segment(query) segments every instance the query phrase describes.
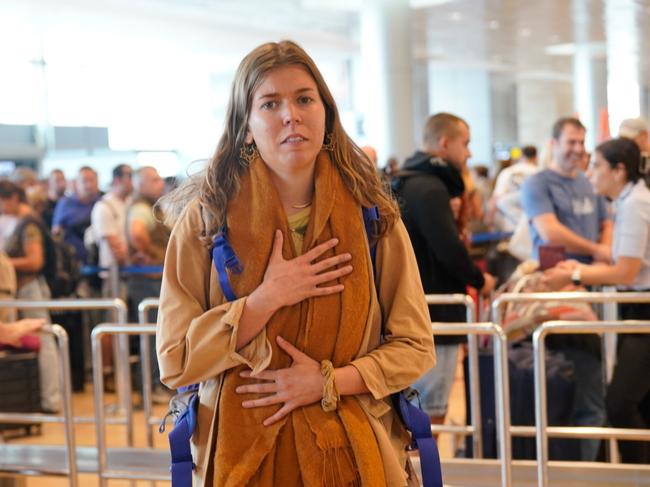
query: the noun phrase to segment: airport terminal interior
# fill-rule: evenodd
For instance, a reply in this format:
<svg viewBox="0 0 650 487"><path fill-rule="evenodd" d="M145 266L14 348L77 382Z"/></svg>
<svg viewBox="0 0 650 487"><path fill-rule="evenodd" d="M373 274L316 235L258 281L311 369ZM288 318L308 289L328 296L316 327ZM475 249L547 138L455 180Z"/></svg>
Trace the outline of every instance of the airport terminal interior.
<svg viewBox="0 0 650 487"><path fill-rule="evenodd" d="M0 0L0 487L85 486L397 487L650 486L650 47L650 0Z"/></svg>

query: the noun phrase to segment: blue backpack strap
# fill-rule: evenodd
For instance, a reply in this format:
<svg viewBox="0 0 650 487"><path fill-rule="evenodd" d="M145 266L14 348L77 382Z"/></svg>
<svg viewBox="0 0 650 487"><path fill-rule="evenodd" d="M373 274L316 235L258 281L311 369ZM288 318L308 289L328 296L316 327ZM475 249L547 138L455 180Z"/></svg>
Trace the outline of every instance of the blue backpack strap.
<svg viewBox="0 0 650 487"><path fill-rule="evenodd" d="M229 301L233 301L237 299L235 294L231 287L228 272L238 274L242 272L243 268L237 256L229 242L227 236L227 226L224 224L219 233L215 236L212 249L212 259L216 269L219 283L225 298Z"/></svg>
<svg viewBox="0 0 650 487"><path fill-rule="evenodd" d="M425 412L408 401L404 391L393 395L393 400L398 410L406 429L411 432L412 438L412 443L411 448L419 451L423 485L425 487L443 487L441 467L439 454L436 442L432 436L430 418Z"/></svg>
<svg viewBox="0 0 650 487"><path fill-rule="evenodd" d="M171 458L171 465L172 487L192 487L192 472L195 467L192 459L191 448L191 437L195 429L197 420L198 400L198 394L194 394L190 399L188 407L177 420L174 427L169 433L168 437L170 446Z"/></svg>
<svg viewBox="0 0 650 487"><path fill-rule="evenodd" d="M363 219L370 250L372 265L374 274L376 275L376 264L377 242L372 239L373 231L373 223L379 220L379 211L377 205L369 208L362 208Z"/></svg>
<svg viewBox="0 0 650 487"><path fill-rule="evenodd" d="M409 401L406 396L406 390L392 395L392 399L405 427L412 434L412 443L411 448L419 450L423 487L443 487L440 459L436 442L431 433L430 419L428 415ZM363 209L364 224L369 244L373 270L376 277L376 264L377 242L372 240L373 223L379 220L379 213L378 206ZM382 335L384 330L382 321Z"/></svg>

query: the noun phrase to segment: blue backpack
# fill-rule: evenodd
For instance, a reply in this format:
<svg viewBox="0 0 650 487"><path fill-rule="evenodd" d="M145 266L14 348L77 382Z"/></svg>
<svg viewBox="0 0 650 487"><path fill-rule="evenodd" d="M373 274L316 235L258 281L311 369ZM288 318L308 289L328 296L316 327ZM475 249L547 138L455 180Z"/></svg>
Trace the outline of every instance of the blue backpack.
<svg viewBox="0 0 650 487"><path fill-rule="evenodd" d="M170 409L158 430L164 433L167 416L175 417L175 425L168 435L170 446L172 463L171 464L172 487L192 487L192 472L195 467L190 450L191 438L196 426L198 409L198 383L177 389L178 393L170 402ZM419 450L423 483L424 487L443 487L440 460L437 445L431 433L429 416L410 402L413 390L409 389L391 395L392 405L398 413L406 429L410 432L412 437L411 450ZM227 238L227 229L225 225L215 238L212 250L212 258L224 297L229 301L237 299L230 285L228 271L237 274L241 273L243 269ZM379 220L378 207L363 208L363 218L367 236L370 240L373 223ZM377 243L370 245L370 251L373 268L375 270Z"/></svg>

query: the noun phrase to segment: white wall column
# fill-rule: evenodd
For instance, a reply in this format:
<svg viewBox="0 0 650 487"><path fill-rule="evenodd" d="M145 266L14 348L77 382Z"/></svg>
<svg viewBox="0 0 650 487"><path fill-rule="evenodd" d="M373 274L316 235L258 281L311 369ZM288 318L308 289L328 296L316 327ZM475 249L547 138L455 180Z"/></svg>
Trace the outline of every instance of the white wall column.
<svg viewBox="0 0 650 487"><path fill-rule="evenodd" d="M638 53L639 37L636 16L637 3L632 0L606 0L605 7L605 21L607 45L607 90L610 133L614 136L618 134L619 125L623 119L638 117L641 111L640 100L639 67L640 62Z"/></svg>
<svg viewBox="0 0 650 487"><path fill-rule="evenodd" d="M517 83L517 130L520 143L525 144L534 144L542 151L550 139L552 126L558 117L573 115L573 101L571 80L565 80L542 79L520 76Z"/></svg>
<svg viewBox="0 0 650 487"><path fill-rule="evenodd" d="M414 116L412 74L411 12L408 2L401 0L367 0L364 4L361 14L360 49L361 55L361 88L356 91L360 94L366 143L372 145L377 149L380 165L384 165L388 157L395 156L402 160L413 152L419 137L419 131L414 131Z"/></svg>

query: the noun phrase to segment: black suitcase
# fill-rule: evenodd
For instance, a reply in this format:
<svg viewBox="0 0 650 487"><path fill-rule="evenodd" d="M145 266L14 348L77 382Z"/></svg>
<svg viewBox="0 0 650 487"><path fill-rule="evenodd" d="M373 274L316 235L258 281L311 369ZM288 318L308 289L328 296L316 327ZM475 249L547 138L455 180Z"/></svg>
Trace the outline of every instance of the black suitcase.
<svg viewBox="0 0 650 487"><path fill-rule="evenodd" d="M523 343L509 347L508 353L511 423L517 426L531 426L535 425L533 353L531 343ZM546 357L547 381L547 404L548 424L552 426L567 426L572 412L575 393L575 383L573 375L573 366L562 354L547 350ZM483 441L483 458L497 458L497 448L493 357L492 352L479 354L479 367ZM549 440L549 460L580 460L579 440L553 438ZM536 459L535 439L530 437L516 437L512 436L512 459ZM469 402L468 358L464 362L465 389L468 423L471 423L471 412ZM466 457L473 457L472 439L470 435L466 440Z"/></svg>
<svg viewBox="0 0 650 487"><path fill-rule="evenodd" d="M0 412L36 413L41 411L40 378L37 352L2 350L0 354ZM0 423L0 431L4 437L13 436L20 436L20 431L25 435L40 434L41 428L40 423L21 424L9 423Z"/></svg>

